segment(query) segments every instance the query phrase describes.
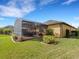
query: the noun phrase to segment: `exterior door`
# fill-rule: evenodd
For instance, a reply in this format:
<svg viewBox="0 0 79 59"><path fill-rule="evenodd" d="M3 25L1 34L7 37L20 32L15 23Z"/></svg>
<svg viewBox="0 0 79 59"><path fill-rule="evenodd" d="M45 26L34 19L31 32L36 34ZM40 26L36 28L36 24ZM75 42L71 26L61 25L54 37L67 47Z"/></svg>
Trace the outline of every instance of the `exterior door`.
<svg viewBox="0 0 79 59"><path fill-rule="evenodd" d="M69 38L70 36L69 31L70 30L66 29L66 38Z"/></svg>

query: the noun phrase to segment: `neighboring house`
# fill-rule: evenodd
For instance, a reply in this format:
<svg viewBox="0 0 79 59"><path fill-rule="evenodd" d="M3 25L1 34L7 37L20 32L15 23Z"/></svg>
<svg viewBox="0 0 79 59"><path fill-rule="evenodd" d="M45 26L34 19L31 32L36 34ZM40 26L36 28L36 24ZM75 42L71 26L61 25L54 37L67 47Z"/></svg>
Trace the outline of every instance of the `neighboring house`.
<svg viewBox="0 0 79 59"><path fill-rule="evenodd" d="M42 35L45 34L47 29L52 29L54 33L55 36L58 37L70 37L72 35L76 35L76 28L64 22L57 21L53 20L50 20L44 23L40 23L36 22L28 21L21 19L17 19L14 25L14 32L16 35L16 36L20 37L24 36L28 37L26 36L34 36L38 35L38 37L41 33Z"/></svg>
<svg viewBox="0 0 79 59"><path fill-rule="evenodd" d="M15 35L19 37L22 37L27 36L25 37L33 36L37 36L43 34L45 34L46 33L47 25L41 23L29 21L26 21L22 19L17 19L14 25L14 31Z"/></svg>
<svg viewBox="0 0 79 59"><path fill-rule="evenodd" d="M65 37L76 36L77 35L76 28L64 22L57 21L53 20L50 20L46 22L46 25L48 25L48 28L53 30L55 36L58 37Z"/></svg>

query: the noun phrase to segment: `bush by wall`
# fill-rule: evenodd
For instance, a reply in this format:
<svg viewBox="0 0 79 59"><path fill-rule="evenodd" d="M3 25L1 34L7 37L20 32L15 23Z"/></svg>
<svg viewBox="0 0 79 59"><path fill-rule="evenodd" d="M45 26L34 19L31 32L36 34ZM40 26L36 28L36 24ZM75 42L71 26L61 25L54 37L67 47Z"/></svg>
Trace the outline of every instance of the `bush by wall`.
<svg viewBox="0 0 79 59"><path fill-rule="evenodd" d="M79 29L77 32L77 39L79 39Z"/></svg>
<svg viewBox="0 0 79 59"><path fill-rule="evenodd" d="M54 43L52 44L57 44L58 43L55 38L55 37L50 35L46 35L44 36L43 37L43 42L49 44Z"/></svg>
<svg viewBox="0 0 79 59"><path fill-rule="evenodd" d="M53 30L51 29L47 29L46 34L47 35L54 35L53 32Z"/></svg>

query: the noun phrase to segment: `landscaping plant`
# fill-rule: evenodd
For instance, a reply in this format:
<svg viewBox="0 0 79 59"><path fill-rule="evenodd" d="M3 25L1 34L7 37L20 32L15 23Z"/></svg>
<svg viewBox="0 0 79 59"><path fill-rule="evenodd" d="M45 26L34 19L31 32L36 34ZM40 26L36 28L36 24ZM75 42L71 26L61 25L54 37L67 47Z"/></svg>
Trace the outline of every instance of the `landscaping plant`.
<svg viewBox="0 0 79 59"><path fill-rule="evenodd" d="M49 44L53 43L56 44L57 42L55 36L53 34L53 30L52 29L48 29L46 33L47 34L43 36L43 42Z"/></svg>
<svg viewBox="0 0 79 59"><path fill-rule="evenodd" d="M43 42L47 43L48 44L55 43L55 39L54 36L49 35L45 35L44 37L43 35Z"/></svg>

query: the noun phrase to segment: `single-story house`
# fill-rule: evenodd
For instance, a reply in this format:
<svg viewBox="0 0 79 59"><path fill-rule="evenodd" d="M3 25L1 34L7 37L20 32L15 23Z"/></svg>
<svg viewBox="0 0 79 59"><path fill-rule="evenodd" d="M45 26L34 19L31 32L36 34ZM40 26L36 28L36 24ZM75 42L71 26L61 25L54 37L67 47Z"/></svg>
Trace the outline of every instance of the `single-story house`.
<svg viewBox="0 0 79 59"><path fill-rule="evenodd" d="M58 37L65 37L76 36L77 35L76 30L76 28L64 22L52 20L50 20L46 22L46 25L48 25L48 28L53 30L55 36Z"/></svg>
<svg viewBox="0 0 79 59"><path fill-rule="evenodd" d="M76 35L76 28L64 22L52 20L50 20L44 23L34 22L26 20L21 19L17 19L14 25L14 32L16 36L20 38L21 37L25 37L34 36L38 36L41 34L39 33L45 34L47 29L52 29L55 36L58 37L69 37L73 35Z"/></svg>

